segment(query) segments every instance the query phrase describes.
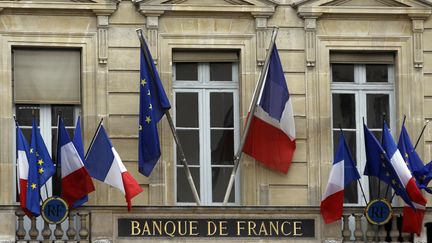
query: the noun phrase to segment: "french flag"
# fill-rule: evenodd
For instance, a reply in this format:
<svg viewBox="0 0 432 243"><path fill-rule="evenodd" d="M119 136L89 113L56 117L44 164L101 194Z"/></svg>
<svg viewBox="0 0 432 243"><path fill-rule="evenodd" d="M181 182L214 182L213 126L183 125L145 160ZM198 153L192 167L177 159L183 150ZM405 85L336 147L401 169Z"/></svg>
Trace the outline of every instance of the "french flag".
<svg viewBox="0 0 432 243"><path fill-rule="evenodd" d="M424 212L426 208L427 199L423 196L420 190L417 185L415 180L405 162L392 137L386 124L384 122L383 133L383 147L386 152L395 171L401 182L404 186L407 193L411 201L414 208L407 206L404 207L403 216L404 214L402 229L405 232L416 233L420 235L422 227L421 223L423 220Z"/></svg>
<svg viewBox="0 0 432 243"><path fill-rule="evenodd" d="M119 155L113 146L105 130L101 124L96 133L86 158L86 167L92 177L99 180L120 190L125 196L129 212L132 206L131 199L143 191L143 190L136 181L126 169Z"/></svg>
<svg viewBox="0 0 432 243"><path fill-rule="evenodd" d="M57 163L61 165L61 178L62 176L61 185L62 191L61 196L68 204L70 208L77 200L82 198L91 192L95 190L93 183L89 174L84 166L83 162L79 154L71 140L67 132L62 119L60 117L58 127L58 138L57 157L58 161Z"/></svg>
<svg viewBox="0 0 432 243"><path fill-rule="evenodd" d="M243 151L271 169L284 173L288 172L296 146L295 139L295 128L293 112L291 100L277 49L275 44L271 54L264 87L259 104L253 117L245 145Z"/></svg>
<svg viewBox="0 0 432 243"><path fill-rule="evenodd" d="M17 159L16 159L18 167L18 177L19 188L18 186L20 201L20 206L23 210L26 215L30 217L32 216L31 212L27 209L26 204L26 195L28 178L29 166L29 147L25 138L18 124L16 124L16 155Z"/></svg>
<svg viewBox="0 0 432 243"><path fill-rule="evenodd" d="M328 183L320 205L320 211L323 218L326 224L331 223L338 220L342 217L344 197L344 189L350 182L354 180L358 180L360 176L347 145L344 137L342 133L339 137L339 142L336 154L334 160L332 168L330 172Z"/></svg>

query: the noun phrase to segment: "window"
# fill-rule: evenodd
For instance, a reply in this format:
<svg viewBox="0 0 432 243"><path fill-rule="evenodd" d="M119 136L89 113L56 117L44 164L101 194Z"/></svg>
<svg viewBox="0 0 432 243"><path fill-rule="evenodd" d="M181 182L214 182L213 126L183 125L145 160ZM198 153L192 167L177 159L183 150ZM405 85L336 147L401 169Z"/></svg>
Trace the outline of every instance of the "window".
<svg viewBox="0 0 432 243"><path fill-rule="evenodd" d="M350 60L340 60L337 54L332 56L331 70L332 112L333 149L336 149L338 142L338 136L341 128L342 129L354 159L357 163L357 167L360 173L363 173L366 160L365 148L364 147L363 120L380 141L383 122L384 118L391 129L395 126L394 67L393 63L387 60L392 60L392 54L385 53L386 61L381 60L372 53L368 60L367 55L360 55L361 63L353 61L357 56L354 54L350 55ZM371 177L362 177L361 182L370 200L379 197L386 197L391 198L391 191L387 192L387 185ZM345 203L359 205L363 205L364 201L358 183L355 181L349 185L349 189L345 191Z"/></svg>
<svg viewBox="0 0 432 243"><path fill-rule="evenodd" d="M204 62L191 60L181 61L174 56L173 80L175 116L175 125L198 192L203 205L213 205L222 204L234 162L233 158L239 143L238 67L237 62L214 60ZM195 202L182 166L177 156L176 161L176 197L177 203L186 204ZM238 203L238 179L229 198L230 203Z"/></svg>
<svg viewBox="0 0 432 243"><path fill-rule="evenodd" d="M14 95L14 107L17 120L29 144L31 141L32 120L35 118L39 126L41 134L54 162L58 159L56 157L57 145L57 115L61 115L71 138L73 137L76 120L80 113L80 60L81 52L77 49L49 49L15 48L13 51L13 73ZM47 182L46 188L40 188L43 200L48 196L60 194L60 183L59 178L54 177Z"/></svg>

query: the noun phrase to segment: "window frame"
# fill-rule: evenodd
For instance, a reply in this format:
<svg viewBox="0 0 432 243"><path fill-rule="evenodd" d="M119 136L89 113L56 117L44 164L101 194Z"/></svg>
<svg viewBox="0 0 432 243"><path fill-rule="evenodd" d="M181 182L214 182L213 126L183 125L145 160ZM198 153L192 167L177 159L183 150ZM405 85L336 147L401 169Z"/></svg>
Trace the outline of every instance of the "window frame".
<svg viewBox="0 0 432 243"><path fill-rule="evenodd" d="M390 131L395 139L396 115L396 105L395 68L395 64L387 64L388 82L382 83L367 82L366 77L366 64L351 63L354 65L354 82L333 82L332 71L333 66L330 62L330 99L331 103L330 107L331 121L331 131L332 151L334 151L334 132L339 131L339 127L333 127L333 101L332 94L354 94L355 103L356 139L356 149L357 153L355 158L353 158L357 163L357 168L360 174L363 175L366 159L366 155L364 143L364 134L362 126L363 116L367 125L367 94L389 94L389 110L390 114L386 114L389 118L390 125L389 123ZM365 204L360 186L357 182L357 203L343 203L347 206L365 206ZM361 176L360 181L362 185L368 201L370 201L369 181L367 176ZM381 128L368 128L372 131L381 131ZM354 131L354 129L348 129L344 128L343 131Z"/></svg>
<svg viewBox="0 0 432 243"><path fill-rule="evenodd" d="M232 81L210 81L210 62L198 62L198 80L190 81L176 81L176 66L173 62L173 81L172 85L173 93L173 102L174 124L176 124L176 93L193 92L198 94L198 119L199 141L201 145L207 145L200 148L200 153L199 157L200 161L199 165L188 165L192 168L199 167L200 173L200 188L199 192L202 205L213 206L221 206L224 202L213 202L212 193L212 182L211 178L212 168L217 167L221 168L226 167L232 168L234 166L221 165L215 166L211 164L211 135L210 112L207 111L210 109L210 94L216 92L220 93L225 92L233 94L233 103L234 109L233 118L234 122L233 126L234 134L234 153L236 153L240 143L240 119L239 106L240 102L239 91L239 75L237 62L232 62ZM235 201L227 204L229 205L240 205L240 173L237 173L235 180ZM177 164L177 153L176 144L173 142L174 179L174 183L177 183L177 168L182 168L182 164ZM177 205L195 205L195 202L177 202L177 187L175 184L174 189L174 203ZM184 128L180 127L179 129L187 129L191 130L197 128Z"/></svg>

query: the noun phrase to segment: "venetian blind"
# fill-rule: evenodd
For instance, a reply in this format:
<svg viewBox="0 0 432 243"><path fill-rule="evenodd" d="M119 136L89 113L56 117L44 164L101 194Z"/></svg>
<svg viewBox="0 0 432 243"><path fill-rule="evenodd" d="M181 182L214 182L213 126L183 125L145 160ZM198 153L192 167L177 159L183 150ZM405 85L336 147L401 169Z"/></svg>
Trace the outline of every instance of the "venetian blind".
<svg viewBox="0 0 432 243"><path fill-rule="evenodd" d="M14 93L15 103L36 104L80 104L80 57L81 55L80 50L74 49L13 49L13 65Z"/></svg>
<svg viewBox="0 0 432 243"><path fill-rule="evenodd" d="M392 52L332 52L330 55L330 63L340 63L361 64L394 64L395 60L394 53Z"/></svg>

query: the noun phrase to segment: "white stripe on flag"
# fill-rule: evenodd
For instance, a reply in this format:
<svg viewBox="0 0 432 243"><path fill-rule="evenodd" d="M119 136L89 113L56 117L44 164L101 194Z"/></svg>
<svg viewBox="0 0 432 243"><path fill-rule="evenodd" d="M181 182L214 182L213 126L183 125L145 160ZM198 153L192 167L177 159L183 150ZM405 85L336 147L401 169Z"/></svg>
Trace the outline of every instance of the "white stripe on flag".
<svg viewBox="0 0 432 243"><path fill-rule="evenodd" d="M344 190L344 160L342 160L332 166L331 171L329 176L329 180L327 184L326 190L322 198L322 200L326 199L327 197L340 191Z"/></svg>
<svg viewBox="0 0 432 243"><path fill-rule="evenodd" d="M72 142L69 142L61 147L61 166L62 178L63 178L75 171L80 169L84 166L78 153Z"/></svg>
<svg viewBox="0 0 432 243"><path fill-rule="evenodd" d="M29 168L27 156L25 151L22 150L18 150L17 162L18 166L18 178L21 179L28 180L28 172Z"/></svg>

